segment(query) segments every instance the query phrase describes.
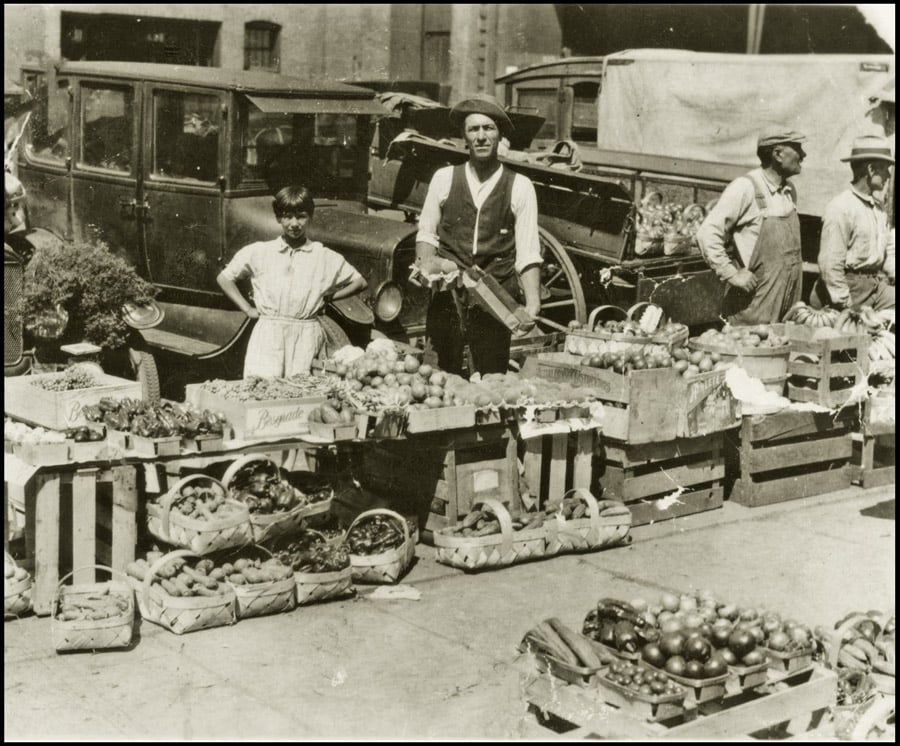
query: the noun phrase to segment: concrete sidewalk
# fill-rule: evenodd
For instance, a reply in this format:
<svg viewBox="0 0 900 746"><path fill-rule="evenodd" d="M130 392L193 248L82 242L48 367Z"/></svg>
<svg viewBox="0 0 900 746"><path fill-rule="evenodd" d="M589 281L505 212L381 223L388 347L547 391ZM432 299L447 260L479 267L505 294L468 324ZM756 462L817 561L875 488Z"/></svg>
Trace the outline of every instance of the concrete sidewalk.
<svg viewBox="0 0 900 746"><path fill-rule="evenodd" d="M752 510L727 502L722 509L633 529L633 545L591 554L570 555L473 575L435 563L431 547L417 546L417 562L402 582L421 591L421 600L373 600L364 586L355 598L302 608L287 614L243 621L234 626L177 636L151 623L140 622L139 642L129 651L57 655L52 648L49 618L30 617L5 623L5 739L10 740L337 740L391 740L542 739L549 735L527 711L516 647L526 629L552 615L577 628L600 596L656 598L663 589L710 589L724 599L779 611L810 624L831 624L849 610L894 609L895 556L894 487L865 490L858 488Z"/></svg>

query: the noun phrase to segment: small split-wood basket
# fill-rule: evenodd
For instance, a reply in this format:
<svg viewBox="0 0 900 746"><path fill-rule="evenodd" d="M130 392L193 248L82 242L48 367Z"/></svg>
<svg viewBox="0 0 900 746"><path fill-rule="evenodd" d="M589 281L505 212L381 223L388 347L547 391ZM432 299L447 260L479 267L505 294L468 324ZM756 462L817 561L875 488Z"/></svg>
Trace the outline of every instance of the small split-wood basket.
<svg viewBox="0 0 900 746"><path fill-rule="evenodd" d="M297 605L306 605L330 600L344 596L352 592L353 568L348 558L347 566L339 570L326 572L306 572L294 571L294 579L296 583ZM305 532L318 536L324 545L334 547L343 544L346 539L346 533L338 540L330 539L320 532L312 529L307 528Z"/></svg>
<svg viewBox="0 0 900 746"><path fill-rule="evenodd" d="M215 627L234 624L236 620L236 599L233 591L229 585L223 594L215 596L200 596L178 597L169 595L159 585L152 585L153 580L159 570L172 560L179 557L199 557L199 554L187 550L179 549L171 552L158 559L149 569L139 587L137 594L139 611L143 618L160 625L179 635L190 632Z"/></svg>
<svg viewBox="0 0 900 746"><path fill-rule="evenodd" d="M182 478L156 503L147 503L148 527L151 534L165 542L201 555L225 549L243 546L253 541L253 532L247 507L238 501L225 499L230 508L228 515L205 520L188 517L172 510L181 499L180 490L191 482L210 482L218 485L226 493L224 486L215 478L202 474L192 474Z"/></svg>
<svg viewBox="0 0 900 746"><path fill-rule="evenodd" d="M51 633L53 644L57 652L80 650L92 650L128 647L132 640L134 616L134 592L126 576L111 568L101 565L89 565L70 572L60 580L51 603ZM105 618L68 620L60 618L60 606L66 599L89 608L94 600L101 600L115 597L119 612ZM115 576L122 576L124 580L113 579L105 582L77 584L65 587L64 582L79 570L92 568L108 572Z"/></svg>
<svg viewBox="0 0 900 746"><path fill-rule="evenodd" d="M13 619L26 613L30 610L32 605L31 598L33 581L29 573L25 573L24 577L18 578L6 578L4 588L4 613L5 619ZM16 564L10 554L5 551L5 561L12 566Z"/></svg>
<svg viewBox="0 0 900 746"><path fill-rule="evenodd" d="M366 517L377 515L386 515L400 523L405 539L400 546L378 554L364 555L350 554L353 581L358 583L379 584L396 584L411 564L415 554L416 535L410 533L406 519L402 515L387 509L371 509L358 515L349 528L348 535L355 525Z"/></svg>
<svg viewBox="0 0 900 746"><path fill-rule="evenodd" d="M558 546L555 521L547 521L539 528L514 531L510 514L503 504L492 498L486 498L473 505L473 510L477 508L493 513L500 523L501 533L482 536L461 536L448 533L447 529L436 530L433 534L437 561L466 570L477 570L503 567L524 561L552 556L553 551L548 552L548 547Z"/></svg>
<svg viewBox="0 0 900 746"><path fill-rule="evenodd" d="M236 600L235 611L238 620L290 611L294 609L297 603L294 575L290 575L281 579L241 585L228 583L234 592ZM272 553L262 547L253 547L271 557Z"/></svg>

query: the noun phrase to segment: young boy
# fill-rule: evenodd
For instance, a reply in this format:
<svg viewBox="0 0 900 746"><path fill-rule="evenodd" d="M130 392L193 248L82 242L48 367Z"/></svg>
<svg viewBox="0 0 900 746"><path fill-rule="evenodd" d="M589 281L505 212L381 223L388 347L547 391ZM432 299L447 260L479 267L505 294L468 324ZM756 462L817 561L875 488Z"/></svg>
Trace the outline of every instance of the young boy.
<svg viewBox="0 0 900 746"><path fill-rule="evenodd" d="M278 192L273 201L273 209L284 234L273 240L253 243L240 249L217 277L217 282L227 297L250 318L258 320L248 341L243 376L280 377L308 373L312 362L324 343L324 333L316 317L322 310L326 299L346 297L367 288L366 280L341 255L306 237L306 229L314 210L313 196L305 186L288 186ZM255 307L250 305L236 285L236 281L250 277Z"/></svg>

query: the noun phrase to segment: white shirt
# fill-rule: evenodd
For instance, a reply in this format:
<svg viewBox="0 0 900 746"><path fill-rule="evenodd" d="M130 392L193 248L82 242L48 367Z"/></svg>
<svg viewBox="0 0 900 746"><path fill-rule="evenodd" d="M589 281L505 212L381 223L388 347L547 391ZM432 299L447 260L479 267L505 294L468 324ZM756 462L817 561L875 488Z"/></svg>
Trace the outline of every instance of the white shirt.
<svg viewBox="0 0 900 746"><path fill-rule="evenodd" d="M511 193L511 208L515 218L516 253L515 268L520 273L529 266L542 263L537 221L538 213L536 195L533 184L528 178L515 173ZM419 228L416 240L439 248L438 227L441 219L442 209L448 198L452 184L453 166L447 166L436 171L431 181L419 220ZM473 201L478 211L473 234L472 255L478 255L478 223L482 206L499 181L505 166L501 166L487 181L481 183L469 162L465 164L466 181Z"/></svg>
<svg viewBox="0 0 900 746"><path fill-rule="evenodd" d="M359 276L359 272L339 254L319 242L309 241L298 249L291 249L282 236L272 240L252 243L239 250L222 272L233 281L250 277L256 307L262 316L277 316L300 319L312 318L323 308L325 295Z"/></svg>

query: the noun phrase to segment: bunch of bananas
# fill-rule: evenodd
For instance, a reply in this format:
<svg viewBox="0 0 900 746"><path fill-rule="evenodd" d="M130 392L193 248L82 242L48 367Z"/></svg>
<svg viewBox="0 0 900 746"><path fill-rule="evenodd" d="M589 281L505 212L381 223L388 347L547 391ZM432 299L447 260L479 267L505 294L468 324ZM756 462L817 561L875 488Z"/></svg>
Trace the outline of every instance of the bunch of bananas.
<svg viewBox="0 0 900 746"><path fill-rule="evenodd" d="M895 361L895 334L884 329L881 329L871 335L868 353L870 362L891 361Z"/></svg>
<svg viewBox="0 0 900 746"><path fill-rule="evenodd" d="M839 645L836 661L839 668L861 671L867 674L880 674L893 677L895 673L895 621L893 616L886 620L878 611L872 611L865 614L856 612L849 614L835 624L836 633L832 636L824 635L818 630L819 642L825 647L826 653L831 653L830 646Z"/></svg>
<svg viewBox="0 0 900 746"><path fill-rule="evenodd" d="M790 308L783 321L788 322L793 322L815 327L834 327L840 313L837 309L829 307L821 309L814 309L801 301L799 301Z"/></svg>

